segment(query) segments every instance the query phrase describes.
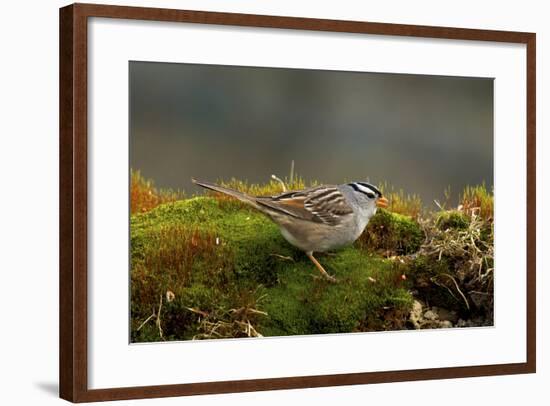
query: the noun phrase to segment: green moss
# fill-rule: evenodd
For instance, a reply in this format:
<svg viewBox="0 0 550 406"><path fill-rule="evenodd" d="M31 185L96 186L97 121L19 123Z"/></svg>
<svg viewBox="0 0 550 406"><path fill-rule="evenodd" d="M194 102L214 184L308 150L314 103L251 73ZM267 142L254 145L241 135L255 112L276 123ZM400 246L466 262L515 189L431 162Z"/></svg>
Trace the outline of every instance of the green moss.
<svg viewBox="0 0 550 406"><path fill-rule="evenodd" d="M225 304L223 296L221 298L215 288L198 283L175 292L175 298L172 302L164 304L164 310L162 314L163 327L165 336L174 339L190 339L199 332L197 329L200 315L189 309L199 309L204 312L208 313L213 311L217 306Z"/></svg>
<svg viewBox="0 0 550 406"><path fill-rule="evenodd" d="M399 278L393 273L391 264L387 261L370 256L358 249L348 248L330 256L318 256L320 260L328 271L338 279L338 284L331 284L317 275L315 270L307 259L303 258L279 274L280 283L270 290L264 306L270 317L264 320L262 326L266 333L278 335L336 333L350 332L364 330L369 327L373 330L377 327L367 321L372 314L376 314L382 309L389 306L402 309L408 309L412 302L412 298Z"/></svg>
<svg viewBox="0 0 550 406"><path fill-rule="evenodd" d="M390 212L382 209L371 219L365 231L359 241L359 245L364 248L374 251L385 251L397 255L409 254L418 251L424 239L424 235L419 224L411 217Z"/></svg>
<svg viewBox="0 0 550 406"><path fill-rule="evenodd" d="M462 230L467 228L470 222L469 218L462 212L455 210L449 210L447 211L441 211L438 215L436 221L436 225L439 229L443 230L450 229L457 229Z"/></svg>
<svg viewBox="0 0 550 406"><path fill-rule="evenodd" d="M236 309L251 308L268 313L254 318L254 327L264 336L348 332L395 328L397 324L388 324L383 315L387 309L401 310L404 316L412 302L412 297L390 262L351 246L330 255L318 256L319 261L340 281L335 285L324 279L307 257L284 240L275 224L263 215L236 202L208 197L198 197L162 205L146 213L131 216L132 296L132 341L159 341L159 334L153 321L137 332L137 327L158 308L160 298L168 290L174 293L175 299L169 303L165 301L161 314L161 323L166 339L189 339L198 334L201 316L190 308L211 314L234 315ZM416 251L421 240L421 232L417 224L408 217L381 212L380 216L385 223L397 236L386 236L381 243L390 245L401 252Z"/></svg>

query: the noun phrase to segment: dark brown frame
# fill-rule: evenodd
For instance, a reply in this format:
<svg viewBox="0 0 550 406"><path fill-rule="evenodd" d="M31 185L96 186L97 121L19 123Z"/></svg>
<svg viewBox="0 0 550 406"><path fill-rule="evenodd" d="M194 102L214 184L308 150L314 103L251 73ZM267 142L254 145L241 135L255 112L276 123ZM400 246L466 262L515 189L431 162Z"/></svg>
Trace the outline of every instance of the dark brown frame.
<svg viewBox="0 0 550 406"><path fill-rule="evenodd" d="M535 267L536 245L535 169L536 85L536 37L534 33L514 32L331 20L163 9L84 4L74 4L60 9L60 296L60 397L73 402L99 401L268 390L436 379L531 373L536 372L536 276ZM527 44L527 95L526 99L527 119L527 193L530 203L527 212L527 296L526 363L424 369L246 380L89 390L87 383L87 116L87 22L89 17L98 17L275 28L466 40L502 42Z"/></svg>

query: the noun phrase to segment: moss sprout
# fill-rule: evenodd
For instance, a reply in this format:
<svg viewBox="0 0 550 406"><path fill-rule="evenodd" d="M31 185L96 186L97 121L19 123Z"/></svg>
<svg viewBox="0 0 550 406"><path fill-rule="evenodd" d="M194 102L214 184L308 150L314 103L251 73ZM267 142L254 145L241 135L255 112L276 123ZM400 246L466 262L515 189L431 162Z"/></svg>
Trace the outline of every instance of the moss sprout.
<svg viewBox="0 0 550 406"><path fill-rule="evenodd" d="M152 180L144 178L139 170L130 170L130 210L132 214L146 212L164 203L178 200L183 198L184 196L183 192L169 189L157 189Z"/></svg>

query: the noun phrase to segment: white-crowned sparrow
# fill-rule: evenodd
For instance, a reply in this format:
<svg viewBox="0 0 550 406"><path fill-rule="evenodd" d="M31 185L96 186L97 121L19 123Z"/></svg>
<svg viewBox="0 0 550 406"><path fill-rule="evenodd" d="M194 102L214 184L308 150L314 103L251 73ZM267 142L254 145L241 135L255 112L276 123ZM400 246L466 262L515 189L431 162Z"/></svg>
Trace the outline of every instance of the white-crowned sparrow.
<svg viewBox="0 0 550 406"><path fill-rule="evenodd" d="M366 182L355 182L338 185L324 185L297 191L286 192L276 196L266 197L253 197L238 191L207 182L199 181L192 179L193 183L205 188L231 196L252 206L264 213L279 226L281 233L289 243L304 251L321 273L331 281L335 281L313 256L313 252L323 252L344 246L353 243L363 232L370 219L376 212L377 207L387 207L388 201L376 187Z"/></svg>

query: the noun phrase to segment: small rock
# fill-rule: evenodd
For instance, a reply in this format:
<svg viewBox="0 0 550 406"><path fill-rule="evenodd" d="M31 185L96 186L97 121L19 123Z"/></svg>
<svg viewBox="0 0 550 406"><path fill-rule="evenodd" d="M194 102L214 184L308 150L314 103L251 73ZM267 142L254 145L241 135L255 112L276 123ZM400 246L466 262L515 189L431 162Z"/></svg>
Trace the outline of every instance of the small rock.
<svg viewBox="0 0 550 406"><path fill-rule="evenodd" d="M453 324L448 320L444 320L439 322L439 327L442 328L452 328L453 326Z"/></svg>
<svg viewBox="0 0 550 406"><path fill-rule="evenodd" d="M431 310L438 314L440 320L447 320L451 321L452 324L457 323L458 319L458 313L454 311L450 311L446 309L433 306Z"/></svg>
<svg viewBox="0 0 550 406"><path fill-rule="evenodd" d="M422 304L418 301L415 300L413 303L409 318L409 319L416 330L421 328L420 322L422 319Z"/></svg>
<svg viewBox="0 0 550 406"><path fill-rule="evenodd" d="M430 310L429 310L424 313L424 318L428 320L435 320L439 318L439 316L434 311Z"/></svg>
<svg viewBox="0 0 550 406"><path fill-rule="evenodd" d="M482 325L480 319L476 319L472 320L472 319L467 320L459 319L457 323L457 327L475 327L480 326Z"/></svg>
<svg viewBox="0 0 550 406"><path fill-rule="evenodd" d="M438 321L434 320L429 320L423 319L423 321L421 323L421 328L424 329L435 329L440 328L440 324Z"/></svg>
<svg viewBox="0 0 550 406"><path fill-rule="evenodd" d="M419 301L415 300L412 307L411 314L413 314L420 318L422 314L422 310L423 306L422 305Z"/></svg>

